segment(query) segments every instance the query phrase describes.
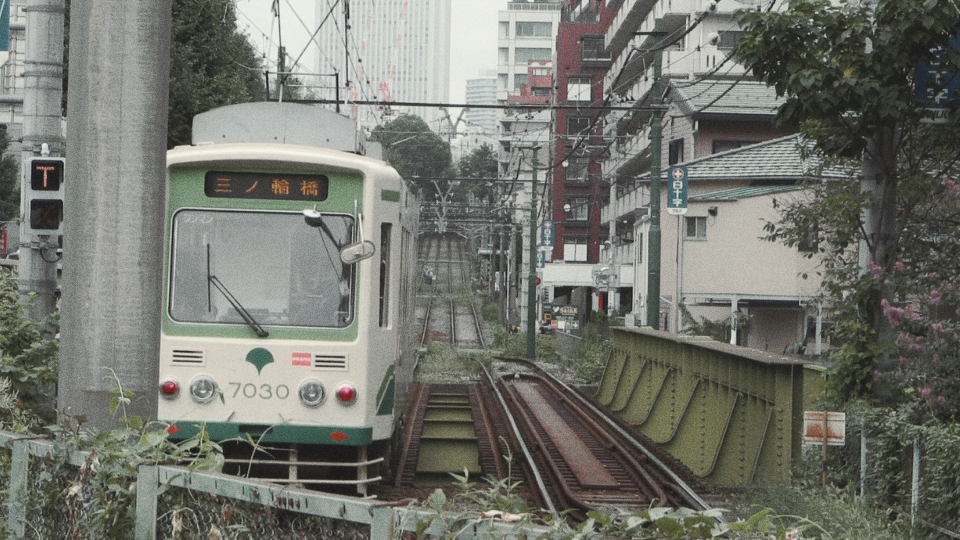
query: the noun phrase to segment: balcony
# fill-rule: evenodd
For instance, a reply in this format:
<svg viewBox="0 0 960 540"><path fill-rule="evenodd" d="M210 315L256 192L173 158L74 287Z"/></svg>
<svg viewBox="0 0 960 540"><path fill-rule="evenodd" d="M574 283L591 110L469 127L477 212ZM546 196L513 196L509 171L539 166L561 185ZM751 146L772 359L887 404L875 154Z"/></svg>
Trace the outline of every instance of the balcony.
<svg viewBox="0 0 960 540"><path fill-rule="evenodd" d="M633 189L626 192L601 208L601 224L608 224L614 220L635 220L647 214L650 202L649 197L649 191L645 186L639 188Z"/></svg>

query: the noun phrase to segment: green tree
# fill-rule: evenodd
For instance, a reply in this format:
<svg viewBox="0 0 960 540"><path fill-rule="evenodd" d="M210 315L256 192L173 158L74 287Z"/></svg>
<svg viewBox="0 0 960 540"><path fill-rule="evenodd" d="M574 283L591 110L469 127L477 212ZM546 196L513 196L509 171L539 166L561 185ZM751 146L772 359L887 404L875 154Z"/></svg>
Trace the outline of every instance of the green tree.
<svg viewBox="0 0 960 540"><path fill-rule="evenodd" d="M237 30L235 4L229 0L173 0L172 19L168 147L190 143L193 117L198 114L221 106L264 99L265 89L260 60L256 51L247 38Z"/></svg>
<svg viewBox="0 0 960 540"><path fill-rule="evenodd" d="M879 399L898 400L894 375L902 371L897 368L900 320L890 310L908 300L930 295L930 272L942 277L955 275L957 260L929 256L943 240L943 230L955 230L955 202L947 179L954 174L960 146L960 126L955 112L946 125L923 124L923 105L916 97L918 65L939 62L944 73L960 73L960 52L948 49L957 14L955 0L879 0L870 6L852 2L835 5L827 0L793 0L784 12L741 11L735 16L745 31L737 50L738 58L786 99L778 114L779 122L799 127L821 153L834 160L849 159L862 163L863 177L860 185L821 188L813 206L785 208L783 222L767 227L772 237L796 246L815 232L821 256L825 256L825 291L837 301L837 336L843 344L838 348L832 386L841 400L872 394ZM932 77L921 90L939 92L942 81Z"/></svg>
<svg viewBox="0 0 960 540"><path fill-rule="evenodd" d="M15 155L0 154L0 201L0 221L15 220L19 214L20 198L19 159ZM0 129L0 152L5 152L9 145L10 139L4 125Z"/></svg>
<svg viewBox="0 0 960 540"><path fill-rule="evenodd" d="M491 192L490 182L497 178L499 167L497 157L491 145L483 144L459 160L456 165L457 177L461 180L460 189L462 198L466 198L469 193L478 199L485 200ZM477 179L471 182L470 179Z"/></svg>
<svg viewBox="0 0 960 540"><path fill-rule="evenodd" d="M172 14L168 128L168 148L191 143L193 116L224 105L262 100L266 94L259 55L246 36L237 30L235 4L230 0L172 0ZM65 115L67 110L69 79L69 25L71 0L67 0L65 19L64 83L63 108Z"/></svg>
<svg viewBox="0 0 960 540"><path fill-rule="evenodd" d="M401 114L395 120L375 128L371 135L372 139L382 144L385 160L389 163L406 179L413 184L423 198L431 198L438 193L435 182L444 193L449 187L449 180L452 176L452 159L449 147L441 137L430 130L429 126L417 115Z"/></svg>

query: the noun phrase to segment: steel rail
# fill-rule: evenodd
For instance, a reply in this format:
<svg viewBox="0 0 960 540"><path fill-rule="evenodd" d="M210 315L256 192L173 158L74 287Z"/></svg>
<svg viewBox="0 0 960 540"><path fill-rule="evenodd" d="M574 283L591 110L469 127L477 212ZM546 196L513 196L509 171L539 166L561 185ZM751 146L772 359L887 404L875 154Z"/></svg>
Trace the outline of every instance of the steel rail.
<svg viewBox="0 0 960 540"><path fill-rule="evenodd" d="M456 306L453 300L449 300L449 307L450 315L449 313L450 323L450 339L451 347L457 348L456 314Z"/></svg>
<svg viewBox="0 0 960 540"><path fill-rule="evenodd" d="M623 437L618 438L613 436L610 432L599 429L591 429L592 426L596 426L596 412L579 407L565 407L597 440L605 442L605 447L618 457L624 467L624 471L630 476L646 497L652 500L657 500L661 504L670 504L676 501L671 499L667 494L662 485L666 479L657 479L652 476L645 466L638 462L622 443ZM537 384L542 384L562 402L569 402L565 397L566 391L561 387L555 384L553 380L532 374L525 377L535 378Z"/></svg>
<svg viewBox="0 0 960 540"><path fill-rule="evenodd" d="M419 347L422 349L425 345L427 336L429 331L430 323L430 319L432 311L432 306L434 298L432 294L429 298L427 305L425 309L424 321L421 336Z"/></svg>
<svg viewBox="0 0 960 540"><path fill-rule="evenodd" d="M586 399L577 391L562 381L528 361L523 359L501 357L497 360L527 364L548 378L552 379L586 407L594 412L611 428L626 438L634 448L642 453L674 482L683 498L692 506L697 505L701 511L711 508L709 504L700 497L694 490L655 455L637 441L635 437L624 429Z"/></svg>
<svg viewBox="0 0 960 540"><path fill-rule="evenodd" d="M554 484L564 499L565 506L574 506L580 513L580 518L585 520L587 512L591 510L592 506L575 493L567 481L563 472L559 469L557 461L550 453L548 443L544 441L535 424L532 415L532 411L528 410L511 391L508 398L514 405L516 411L526 428L527 435L532 440L534 449L542 458L545 468L550 474ZM505 377L500 377L501 385Z"/></svg>
<svg viewBox="0 0 960 540"><path fill-rule="evenodd" d="M470 308L474 322L476 326L477 336L477 340L482 350L487 348L487 346L483 336L482 325L481 320L477 312L476 307L471 301Z"/></svg>
<svg viewBox="0 0 960 540"><path fill-rule="evenodd" d="M559 514L540 473L532 454L523 439L516 421L511 413L505 400L502 394L497 387L496 381L489 371L487 367L481 364L481 367L491 385L492 389L500 404L503 413L510 426L513 437L516 442L520 447L523 454L527 462L529 469L540 495L542 501L555 519L559 519Z"/></svg>

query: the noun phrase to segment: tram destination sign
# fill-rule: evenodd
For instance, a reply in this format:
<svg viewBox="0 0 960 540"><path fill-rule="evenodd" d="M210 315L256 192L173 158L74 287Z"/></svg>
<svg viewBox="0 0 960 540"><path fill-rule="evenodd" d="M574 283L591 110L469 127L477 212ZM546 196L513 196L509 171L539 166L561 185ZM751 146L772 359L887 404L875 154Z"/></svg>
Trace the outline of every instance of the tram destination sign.
<svg viewBox="0 0 960 540"><path fill-rule="evenodd" d="M208 171L205 176L204 189L206 196L218 198L259 199L305 201L317 202L327 200L329 185L328 177L324 175L284 174L264 173Z"/></svg>

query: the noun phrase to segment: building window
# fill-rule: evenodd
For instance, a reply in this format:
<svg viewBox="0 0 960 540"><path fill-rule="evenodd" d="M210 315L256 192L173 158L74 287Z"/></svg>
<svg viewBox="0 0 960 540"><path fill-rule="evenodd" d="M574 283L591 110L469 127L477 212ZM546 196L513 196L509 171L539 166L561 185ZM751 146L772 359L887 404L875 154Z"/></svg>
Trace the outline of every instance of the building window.
<svg viewBox="0 0 960 540"><path fill-rule="evenodd" d="M592 101L592 79L588 76L567 76L567 101L588 102Z"/></svg>
<svg viewBox="0 0 960 540"><path fill-rule="evenodd" d="M706 240L706 217L685 217L685 240Z"/></svg>
<svg viewBox="0 0 960 540"><path fill-rule="evenodd" d="M684 161L684 139L680 138L669 142L669 165L674 165L683 161Z"/></svg>
<svg viewBox="0 0 960 540"><path fill-rule="evenodd" d="M589 179L588 171L590 162L588 158L569 158L565 174L565 179L566 183L577 184L584 184L588 183Z"/></svg>
<svg viewBox="0 0 960 540"><path fill-rule="evenodd" d="M563 241L564 250L563 255L564 261L571 262L587 262L587 245L588 239L583 237L576 237L564 236Z"/></svg>
<svg viewBox="0 0 960 540"><path fill-rule="evenodd" d="M755 143L755 141L735 140L725 140L719 139L712 142L712 153L719 153L735 149Z"/></svg>
<svg viewBox="0 0 960 540"><path fill-rule="evenodd" d="M643 233L638 233L636 236L635 247L634 247L636 255L636 262L638 265L644 261L644 237Z"/></svg>
<svg viewBox="0 0 960 540"><path fill-rule="evenodd" d="M514 91L520 91L523 85L528 83L528 74L514 74Z"/></svg>
<svg viewBox="0 0 960 540"><path fill-rule="evenodd" d="M797 244L798 251L805 253L816 253L818 250L818 228L814 225L809 228L803 238Z"/></svg>
<svg viewBox="0 0 960 540"><path fill-rule="evenodd" d="M587 221L589 212L588 211L589 207L587 198L575 197L577 198L568 198L565 203L565 220L568 221ZM569 210L566 209L569 205Z"/></svg>
<svg viewBox="0 0 960 540"><path fill-rule="evenodd" d="M610 59L610 54L605 51L605 43L603 37L583 37L581 43L582 60L587 60Z"/></svg>
<svg viewBox="0 0 960 540"><path fill-rule="evenodd" d="M743 34L743 31L734 31L728 30L719 32L719 41L717 45L718 49L723 50L734 50Z"/></svg>
<svg viewBox="0 0 960 540"><path fill-rule="evenodd" d="M515 49L514 58L514 63L520 65L526 65L533 60L542 60L546 61L551 60L552 54L551 49L547 48L521 48L519 47Z"/></svg>
<svg viewBox="0 0 960 540"><path fill-rule="evenodd" d="M567 121L567 135L576 135L584 133L590 128L590 117L572 116L568 116Z"/></svg>
<svg viewBox="0 0 960 540"><path fill-rule="evenodd" d="M549 22L541 22L519 21L515 25L516 37L552 37L552 24Z"/></svg>

